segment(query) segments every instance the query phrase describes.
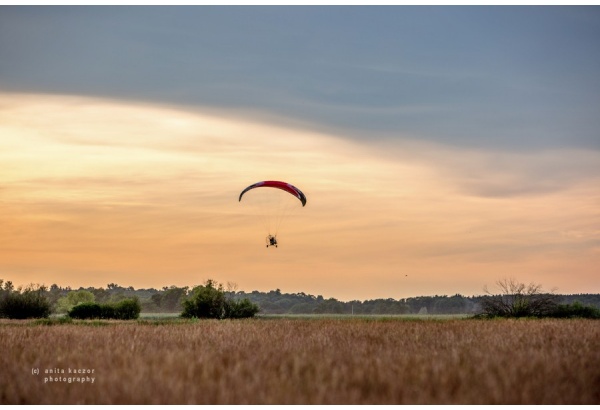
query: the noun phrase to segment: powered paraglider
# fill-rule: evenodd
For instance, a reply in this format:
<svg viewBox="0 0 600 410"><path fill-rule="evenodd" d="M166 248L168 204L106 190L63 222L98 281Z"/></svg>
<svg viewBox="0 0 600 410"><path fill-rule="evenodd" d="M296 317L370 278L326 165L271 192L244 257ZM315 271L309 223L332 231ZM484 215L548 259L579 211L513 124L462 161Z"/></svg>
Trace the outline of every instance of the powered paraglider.
<svg viewBox="0 0 600 410"><path fill-rule="evenodd" d="M239 195L239 202L244 198L256 211L263 223L267 232L266 243L267 248L271 246L278 247L277 234L280 226L283 220L297 209L306 205L306 195L296 187L286 182L278 181L260 181L245 188Z"/></svg>

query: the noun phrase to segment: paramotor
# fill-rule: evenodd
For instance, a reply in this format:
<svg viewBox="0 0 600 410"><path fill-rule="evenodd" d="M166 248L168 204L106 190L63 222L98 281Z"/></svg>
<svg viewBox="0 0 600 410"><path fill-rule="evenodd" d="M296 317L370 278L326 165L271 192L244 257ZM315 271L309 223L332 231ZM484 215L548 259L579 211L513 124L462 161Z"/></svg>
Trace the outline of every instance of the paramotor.
<svg viewBox="0 0 600 410"><path fill-rule="evenodd" d="M280 226L283 220L297 209L306 205L307 199L303 192L293 185L286 182L269 180L257 182L245 188L239 195L239 202L244 198L260 217L264 225L267 232L266 243L267 248L271 246L278 247L277 234Z"/></svg>

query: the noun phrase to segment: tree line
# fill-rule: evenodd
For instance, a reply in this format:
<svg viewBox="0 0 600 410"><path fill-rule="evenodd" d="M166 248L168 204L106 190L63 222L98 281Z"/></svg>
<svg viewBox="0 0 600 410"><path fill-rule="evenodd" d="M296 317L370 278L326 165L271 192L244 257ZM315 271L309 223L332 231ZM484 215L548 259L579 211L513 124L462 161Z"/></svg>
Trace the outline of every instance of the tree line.
<svg viewBox="0 0 600 410"><path fill-rule="evenodd" d="M69 287L62 288L55 284L48 288L42 285L32 285L16 288L11 281L5 282L0 278L0 318L18 319L47 318L53 313L64 314L66 319L107 319L130 320L139 318L142 308L140 296L144 298L144 305L151 308L156 307L168 312L177 312L183 318L237 319L252 317L261 309L246 298L236 298L232 292L225 292L223 285L209 279L202 285L196 286L191 289L173 287L163 289L162 293L153 289L137 291L132 287L124 288L112 283L108 285L107 289L81 288L74 290Z"/></svg>
<svg viewBox="0 0 600 410"><path fill-rule="evenodd" d="M136 300L142 313L178 313L190 316L193 309L201 309L202 302L197 298L216 297L219 304L219 317L246 315L258 312L262 314L323 314L362 315L427 314L480 314L486 311L493 311L497 315L519 315L519 308L526 317L536 305L543 305L542 300L551 304L547 306L568 305L589 306L600 310L600 294L580 294L560 295L544 293L538 284L530 288L513 280L497 281L500 288L497 294L490 292L480 296L448 295L422 296L396 299L379 299L343 301L304 293L282 293L280 289L263 292L255 290L250 292L238 291L235 285L230 283L225 287L209 279L204 285L192 287L165 286L161 289L137 289L110 283L104 288L91 287L74 289L53 284L49 287L34 285L21 289L15 289L12 282L0 280L0 304L9 302L21 306L24 300L34 301L39 311L68 314L76 305L94 304L115 306L126 300ZM524 296L519 299L512 296L520 294ZM99 309L91 306L88 310ZM110 307L103 310L110 311Z"/></svg>

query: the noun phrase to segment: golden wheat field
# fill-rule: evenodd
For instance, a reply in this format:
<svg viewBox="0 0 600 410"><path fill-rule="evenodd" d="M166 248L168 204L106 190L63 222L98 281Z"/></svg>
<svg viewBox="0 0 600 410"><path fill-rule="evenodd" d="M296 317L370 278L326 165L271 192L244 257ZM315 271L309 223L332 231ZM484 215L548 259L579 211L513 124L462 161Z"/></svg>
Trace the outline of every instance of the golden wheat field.
<svg viewBox="0 0 600 410"><path fill-rule="evenodd" d="M600 404L600 320L464 320L270 319L236 321L154 321L97 323L89 322L43 326L34 322L0 321L0 404L385 404Z"/></svg>

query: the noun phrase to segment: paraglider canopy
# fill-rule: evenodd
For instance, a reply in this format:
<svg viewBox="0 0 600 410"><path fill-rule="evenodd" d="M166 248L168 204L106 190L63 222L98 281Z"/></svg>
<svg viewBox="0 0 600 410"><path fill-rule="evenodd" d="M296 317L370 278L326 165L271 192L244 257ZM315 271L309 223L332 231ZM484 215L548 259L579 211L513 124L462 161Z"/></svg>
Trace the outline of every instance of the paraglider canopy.
<svg viewBox="0 0 600 410"><path fill-rule="evenodd" d="M264 187L277 188L285 191L297 197L301 202L304 207L306 203L306 197L299 189L292 185L288 183L280 181L261 181L247 187L241 192L239 197L239 201L241 201L243 195L248 191L255 188Z"/></svg>
<svg viewBox="0 0 600 410"><path fill-rule="evenodd" d="M277 233L282 221L296 210L306 205L306 195L296 187L286 182L269 180L257 182L245 188L239 195L239 202L245 197L245 203L253 209L263 222L265 229L268 234L266 238L266 244L267 248L272 246L278 247ZM252 191L246 197L244 196L248 191Z"/></svg>

